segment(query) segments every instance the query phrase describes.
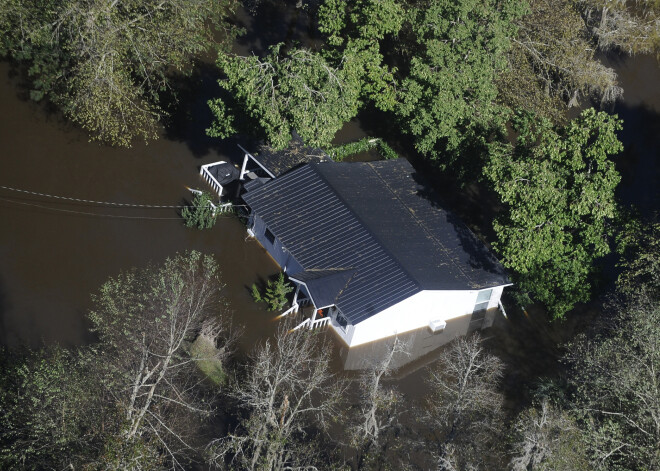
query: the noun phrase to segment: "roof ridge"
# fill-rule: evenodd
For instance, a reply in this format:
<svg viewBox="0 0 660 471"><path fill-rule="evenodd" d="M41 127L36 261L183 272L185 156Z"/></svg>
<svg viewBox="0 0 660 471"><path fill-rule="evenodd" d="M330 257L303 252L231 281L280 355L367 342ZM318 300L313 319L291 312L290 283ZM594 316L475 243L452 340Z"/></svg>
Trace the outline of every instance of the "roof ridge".
<svg viewBox="0 0 660 471"><path fill-rule="evenodd" d="M434 240L443 251L448 255L448 259L466 279L468 282L473 283L472 279L450 255L448 250L445 246L431 230L427 226L422 219L421 219L409 208L405 205L400 197L392 189L386 179L383 178L375 169L371 162L367 162L367 165L370 169L384 185L392 195L399 203L411 216L428 236ZM400 264L398 260L395 261ZM414 169L415 168L410 165Z"/></svg>
<svg viewBox="0 0 660 471"><path fill-rule="evenodd" d="M416 287L418 290L422 291L423 289L417 278L411 275L411 274L382 242L370 229L368 225L359 216L348 203L330 183L322 173L318 171L318 168L321 163L308 163L307 165L318 175L330 190L340 201L349 212L356 219L369 235L371 237L375 240L380 248L384 251L388 258L394 262L394 263ZM367 164L368 167L371 168L368 162L353 162L349 165L363 164ZM342 162L336 163L332 162L331 165L338 165L347 164Z"/></svg>

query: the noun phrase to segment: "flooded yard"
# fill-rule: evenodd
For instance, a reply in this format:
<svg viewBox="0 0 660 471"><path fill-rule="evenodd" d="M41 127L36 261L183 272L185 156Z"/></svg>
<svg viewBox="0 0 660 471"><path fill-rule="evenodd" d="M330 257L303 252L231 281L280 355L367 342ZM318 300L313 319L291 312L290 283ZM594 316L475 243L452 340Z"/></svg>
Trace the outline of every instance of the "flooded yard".
<svg viewBox="0 0 660 471"><path fill-rule="evenodd" d="M186 187L207 188L198 173L200 165L220 160L238 160L243 158L235 140L220 141L207 138L203 133L211 118L205 101L216 93L215 68L207 63L191 81L188 94L182 97L182 106L162 139L145 145L137 142L132 149L115 149L88 142L86 135L43 107L26 100L8 63L0 63L0 99L4 112L0 117L0 221L0 343L7 346L28 345L34 347L55 342L73 346L91 341L84 315L92 307L91 296L107 278L127 269L160 262L177 252L194 249L214 254L222 269L226 295L236 323L246 326L240 349L246 351L256 342L274 332L276 316L251 300L249 286L280 271L276 264L257 242L248 238L241 220L229 215L222 217L213 229L205 231L185 229L176 208L126 207L63 200L9 189L112 203L177 206L192 196ZM660 98L657 86L660 76L655 58L643 57L615 63L626 99L613 108L625 120L622 138L627 150L618 162L623 178L619 193L624 202L637 204L646 214L658 210ZM235 50L242 53L262 53L266 45L294 37L309 42L307 22L289 7L287 19L276 27L256 23L244 14L241 18L252 33L236 41ZM433 351L445 341L426 332L411 332L415 353L407 359L399 377L410 375L406 387L412 394L419 383L417 370L433 359ZM492 338L495 349L513 358L524 358L524 349L536 347L512 340L521 324L514 328L498 314L494 327L485 333ZM367 358L378 354L383 345L368 345L350 352L337 340L338 363L354 370ZM366 135L358 119L346 126L337 137L338 142L352 141ZM456 320L444 338L469 330L469 320ZM549 342L538 347L552 350L552 336L543 331L536 334ZM361 155L359 159L373 159L374 155Z"/></svg>

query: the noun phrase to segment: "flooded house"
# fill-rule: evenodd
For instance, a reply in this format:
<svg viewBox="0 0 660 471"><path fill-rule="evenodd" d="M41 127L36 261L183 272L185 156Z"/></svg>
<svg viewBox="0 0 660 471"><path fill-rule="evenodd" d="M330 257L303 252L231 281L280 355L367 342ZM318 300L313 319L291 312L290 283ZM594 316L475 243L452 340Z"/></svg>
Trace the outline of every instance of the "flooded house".
<svg viewBox="0 0 660 471"><path fill-rule="evenodd" d="M294 151L285 154L262 152L255 157L246 151L240 174L244 189L242 197L249 210L248 233L260 242L296 286L291 312L297 312L301 305L313 306L313 314L298 327L313 327L329 325L349 348L426 327L433 334L441 336L449 320L498 307L504 287L511 284L502 266L488 249L461 221L442 207L424 180L406 159L365 162L334 162L321 151L305 147L299 140L294 143Z"/></svg>

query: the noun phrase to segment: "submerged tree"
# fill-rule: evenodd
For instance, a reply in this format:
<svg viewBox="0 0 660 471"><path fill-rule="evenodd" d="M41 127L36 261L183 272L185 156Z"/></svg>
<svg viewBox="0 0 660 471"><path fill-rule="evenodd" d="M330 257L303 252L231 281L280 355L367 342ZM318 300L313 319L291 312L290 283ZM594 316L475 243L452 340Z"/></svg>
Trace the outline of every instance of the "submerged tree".
<svg viewBox="0 0 660 471"><path fill-rule="evenodd" d="M626 306L618 305L612 322L595 338L590 339L583 336L570 347L567 359L571 367L570 384L575 390L575 408L582 418L593 462L597 469L659 469L660 461L660 396L657 391L660 380L660 307L657 300L642 294L636 296L634 302Z"/></svg>
<svg viewBox="0 0 660 471"><path fill-rule="evenodd" d="M604 50L617 49L630 54L660 53L660 3L650 0L622 0L613 2L605 0L583 0L578 3L583 9L588 24L597 38L599 47Z"/></svg>
<svg viewBox="0 0 660 471"><path fill-rule="evenodd" d="M403 410L403 397L394 386L386 386L382 383L396 371L395 363L403 355L407 355L409 346L396 337L388 347L384 357L370 365L366 365L359 379L360 400L359 407L359 414L355 424L350 429L351 442L357 451L356 469L382 469L386 463L392 463L392 444L401 445L402 437L396 435L399 428L399 417Z"/></svg>
<svg viewBox="0 0 660 471"><path fill-rule="evenodd" d="M358 113L360 86L357 64L349 57L337 67L325 60L320 54L301 48L295 48L285 52L281 44L272 48L270 54L262 59L256 56L247 57L221 53L217 63L227 78L219 81L220 86L231 93L231 102L218 98L208 102L215 119L207 132L209 136L225 138L241 130L247 130L267 139L274 148L283 149L292 138L292 133L296 130L306 143L313 146L327 146L340 128Z"/></svg>
<svg viewBox="0 0 660 471"><path fill-rule="evenodd" d="M538 407L531 407L522 412L513 426L514 436L510 466L511 471L560 471L587 470L592 469L588 457L584 434L577 424L576 420L570 413L559 408L544 399Z"/></svg>
<svg viewBox="0 0 660 471"><path fill-rule="evenodd" d="M514 130L519 133L515 147L501 144L492 145L491 160L484 170L507 209L493 224L498 240L494 245L503 257L503 264L514 271L519 292L523 294L522 302L539 301L548 306L554 317L560 318L577 303L588 299L595 260L610 252L608 237L611 232L610 223L616 215L614 192L620 178L612 161L608 157L623 150L615 132L621 128L621 122L616 117L589 109L564 127L555 128L549 120L526 114L519 114L514 121Z"/></svg>
<svg viewBox="0 0 660 471"><path fill-rule="evenodd" d="M515 21L518 30L512 40L512 47L507 55L509 66L498 78L500 96L507 105L515 109L524 109L552 119L557 122L564 121L566 109L578 105L583 99L594 98L605 104L614 101L622 94L622 89L618 87L616 73L610 68L604 66L595 56L596 51L588 29L574 2L565 0L530 0L527 13Z"/></svg>
<svg viewBox="0 0 660 471"><path fill-rule="evenodd" d="M185 226L191 228L195 227L199 229L206 229L214 227L217 217L217 210L213 205L213 196L208 192L203 192L195 193L191 206L187 206L181 211L181 215L184 220Z"/></svg>
<svg viewBox="0 0 660 471"><path fill-rule="evenodd" d="M432 393L428 400L428 418L435 441L438 469L447 471L465 469L494 469L499 461L501 450L501 415L503 396L498 390L500 380L503 374L503 363L492 354L487 353L477 333L468 338L458 338L444 351L432 371L428 380Z"/></svg>
<svg viewBox="0 0 660 471"><path fill-rule="evenodd" d="M126 272L106 282L95 299L95 308L89 316L98 339L93 345L69 351L58 348L35 352L22 359L13 358L0 375L0 466L4 469L129 469L133 470L164 469L186 469L190 459L198 458L198 442L193 439L201 429L202 422L213 410L212 394L205 378L215 381L221 372L223 360L228 353L228 330L219 315L223 310L217 267L212 258L192 252L170 258L161 266Z"/></svg>
<svg viewBox="0 0 660 471"><path fill-rule="evenodd" d="M116 418L103 409L102 390L97 381L89 381L94 365L91 357L57 347L53 347L22 356L3 352L0 361L0 469L78 469L91 462L100 454L103 444L103 435L101 430L105 424L111 424Z"/></svg>
<svg viewBox="0 0 660 471"><path fill-rule="evenodd" d="M226 436L213 441L209 449L211 463L221 467L227 464L238 469L279 471L289 469L317 469L313 466L318 463L318 444L316 435L326 430L337 414L337 405L342 397L343 385L330 371L328 349L320 337L307 330L289 332L287 323L283 323L272 341L268 340L257 349L246 369L245 376L237 380L229 394L234 398L242 413L236 426Z"/></svg>
<svg viewBox="0 0 660 471"><path fill-rule="evenodd" d="M171 89L172 72L189 72L194 56L209 49L215 44L214 33L221 29L227 47L235 34L226 17L236 6L235 0L181 0L159 1L155 0L99 1L67 0L63 1L45 0L30 2L19 0L0 0L0 55L6 55L26 64L32 85L30 96L36 100L47 98L61 109L66 116L89 132L91 138L112 144L129 146L134 138L151 139L156 137L157 124L165 114L161 100L162 93Z"/></svg>
<svg viewBox="0 0 660 471"><path fill-rule="evenodd" d="M107 449L102 459L105 467L140 469L151 460L163 461L176 470L184 468L185 458L194 454L196 445L191 436L198 427L201 419L208 417L213 410L206 388L202 387L203 376L197 371L197 363L205 361L220 360L228 353L226 342L204 355L190 355L190 344L200 334L213 345L227 338L227 329L218 316L222 311L218 266L211 257L192 252L167 259L163 266L127 272L105 283L95 299L95 307L89 317L99 338L98 355L101 383L111 398L121 418L114 435L107 442Z"/></svg>

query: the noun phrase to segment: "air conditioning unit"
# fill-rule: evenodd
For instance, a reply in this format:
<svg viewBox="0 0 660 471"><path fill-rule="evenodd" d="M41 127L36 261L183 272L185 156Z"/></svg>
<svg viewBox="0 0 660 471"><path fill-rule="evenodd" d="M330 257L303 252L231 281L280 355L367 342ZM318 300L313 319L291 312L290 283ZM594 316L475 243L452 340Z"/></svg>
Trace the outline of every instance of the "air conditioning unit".
<svg viewBox="0 0 660 471"><path fill-rule="evenodd" d="M429 322L429 327L433 333L441 332L445 330L447 323L443 320L433 320Z"/></svg>

